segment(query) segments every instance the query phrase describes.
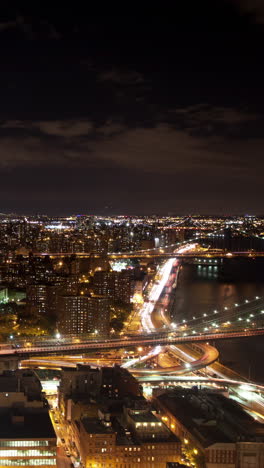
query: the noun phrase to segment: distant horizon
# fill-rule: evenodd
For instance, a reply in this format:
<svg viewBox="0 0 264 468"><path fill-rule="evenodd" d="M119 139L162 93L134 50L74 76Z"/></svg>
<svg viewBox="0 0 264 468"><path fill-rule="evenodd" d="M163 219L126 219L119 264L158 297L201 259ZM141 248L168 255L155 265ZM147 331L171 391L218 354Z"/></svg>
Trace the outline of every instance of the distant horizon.
<svg viewBox="0 0 264 468"><path fill-rule="evenodd" d="M195 212L191 213L170 213L157 213L151 212L143 214L139 212L131 213L121 213L116 212L106 213L101 212L93 213L73 213L75 212L61 213L53 214L45 212L38 212L34 213L10 211L11 212L0 212L0 216L9 216L14 215L26 217L28 216L33 217L41 216L54 217L64 217L62 218L73 216L88 216L93 217L102 216L116 217L114 216L123 217L134 217L138 216L143 217L155 216L160 217L246 217L257 217L261 218L264 217L264 214L256 213L252 214L252 213L202 213Z"/></svg>

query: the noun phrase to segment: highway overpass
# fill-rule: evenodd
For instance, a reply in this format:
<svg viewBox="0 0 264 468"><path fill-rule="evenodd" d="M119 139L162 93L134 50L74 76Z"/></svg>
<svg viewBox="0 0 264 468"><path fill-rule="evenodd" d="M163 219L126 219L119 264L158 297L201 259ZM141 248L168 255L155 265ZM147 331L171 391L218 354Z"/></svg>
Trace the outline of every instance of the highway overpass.
<svg viewBox="0 0 264 468"><path fill-rule="evenodd" d="M205 251L195 251L179 253L175 252L162 252L156 251L144 252L142 251L138 252L134 251L127 253L115 253L95 254L80 252L76 252L60 253L56 252L44 253L34 253L33 256L49 256L52 258L64 258L68 257L75 256L79 258L99 258L106 257L110 260L126 259L137 258L158 258L162 259L177 258L189 259L200 258L264 258L264 251L240 251L234 252L214 250L207 250Z"/></svg>
<svg viewBox="0 0 264 468"><path fill-rule="evenodd" d="M226 339L232 339L259 336L264 335L264 328L246 329L231 330L223 332L211 333L202 333L194 335L184 336L180 336L172 333L147 335L137 335L133 337L118 339L94 340L86 341L79 343L69 343L69 342L58 344L29 345L24 347L14 345L0 349L0 361L9 357L21 359L26 359L30 357L39 356L83 353L94 350L107 349L113 349L134 347L141 346L169 345L173 344L221 340Z"/></svg>

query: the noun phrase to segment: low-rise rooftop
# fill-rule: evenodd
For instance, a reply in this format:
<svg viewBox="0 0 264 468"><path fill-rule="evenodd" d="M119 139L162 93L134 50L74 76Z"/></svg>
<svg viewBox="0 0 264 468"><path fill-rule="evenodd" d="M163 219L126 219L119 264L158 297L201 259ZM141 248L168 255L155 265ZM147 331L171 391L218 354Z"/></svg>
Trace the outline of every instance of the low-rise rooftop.
<svg viewBox="0 0 264 468"><path fill-rule="evenodd" d="M240 407L238 403L219 394L212 392L189 390L178 388L178 389L164 393L156 397L159 402L170 411L191 434L205 447L217 443L233 443L239 441L264 441L264 427L256 421Z"/></svg>
<svg viewBox="0 0 264 468"><path fill-rule="evenodd" d="M81 421L83 425L83 426L88 434L113 434L114 432L111 426L107 426L102 423L99 419L91 418L83 418Z"/></svg>
<svg viewBox="0 0 264 468"><path fill-rule="evenodd" d="M154 414L150 411L129 411L129 415L130 417L135 423L140 422L158 423L160 422Z"/></svg>
<svg viewBox="0 0 264 468"><path fill-rule="evenodd" d="M49 415L47 411L40 412L26 413L22 412L20 415L20 421L15 422L12 418L12 411L6 411L5 413L1 413L0 417L1 421L0 428L0 438L3 439L56 439L56 437Z"/></svg>

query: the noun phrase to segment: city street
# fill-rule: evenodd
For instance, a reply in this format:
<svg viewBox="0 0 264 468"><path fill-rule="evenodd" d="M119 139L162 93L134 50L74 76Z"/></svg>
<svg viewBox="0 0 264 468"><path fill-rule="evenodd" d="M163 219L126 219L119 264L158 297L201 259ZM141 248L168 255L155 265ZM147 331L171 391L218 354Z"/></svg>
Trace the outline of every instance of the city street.
<svg viewBox="0 0 264 468"><path fill-rule="evenodd" d="M70 457L67 457L65 453L65 451L63 447L58 447L57 456L57 467L60 468L70 468L72 467L72 463Z"/></svg>

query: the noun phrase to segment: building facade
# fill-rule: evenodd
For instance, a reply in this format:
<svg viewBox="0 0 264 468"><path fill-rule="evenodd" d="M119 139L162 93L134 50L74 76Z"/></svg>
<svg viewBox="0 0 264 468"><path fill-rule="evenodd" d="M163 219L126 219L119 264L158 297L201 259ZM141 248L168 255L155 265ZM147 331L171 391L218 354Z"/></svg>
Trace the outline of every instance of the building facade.
<svg viewBox="0 0 264 468"><path fill-rule="evenodd" d="M130 303L132 291L132 287L131 270L122 270L121 272L113 271L96 271L93 278L94 284L94 291L96 294L103 295L107 296L114 301L119 301L126 304Z"/></svg>
<svg viewBox="0 0 264 468"><path fill-rule="evenodd" d="M253 419L234 401L214 392L179 389L169 392L158 392L155 396L155 406L160 412L161 420L183 441L183 457L200 467L213 468L264 468L264 426Z"/></svg>
<svg viewBox="0 0 264 468"><path fill-rule="evenodd" d="M82 334L92 334L100 336L108 336L110 328L110 314L108 298L104 296L66 295L68 296L60 296L58 302L58 319L57 326L60 333L65 335L69 334L73 334L77 335Z"/></svg>
<svg viewBox="0 0 264 468"><path fill-rule="evenodd" d="M47 401L42 397L40 383L32 371L4 371L0 376L0 467L37 466L44 468L56 467L56 451L57 440L49 415Z"/></svg>

